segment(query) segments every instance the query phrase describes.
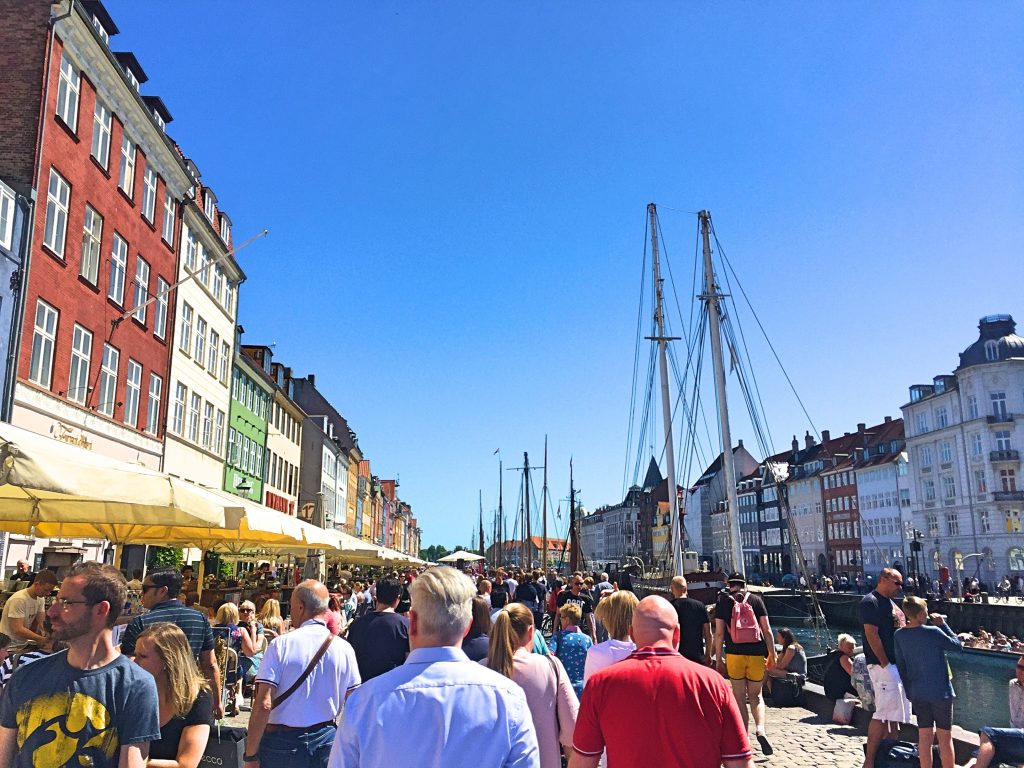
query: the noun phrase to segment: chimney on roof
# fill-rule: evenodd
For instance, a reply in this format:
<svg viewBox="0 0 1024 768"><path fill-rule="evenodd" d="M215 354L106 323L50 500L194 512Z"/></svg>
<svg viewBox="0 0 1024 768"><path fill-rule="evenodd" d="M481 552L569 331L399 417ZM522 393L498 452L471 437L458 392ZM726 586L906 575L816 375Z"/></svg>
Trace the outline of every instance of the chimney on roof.
<svg viewBox="0 0 1024 768"><path fill-rule="evenodd" d="M887 415L884 418L884 423L889 424L887 423L891 423L892 419L892 417Z"/></svg>
<svg viewBox="0 0 1024 768"><path fill-rule="evenodd" d="M865 432L866 428L866 424L864 423L858 423L857 426L857 431L862 434Z"/></svg>
<svg viewBox="0 0 1024 768"><path fill-rule="evenodd" d="M307 379L310 384L314 386L315 386L315 374L311 374L313 373L307 375Z"/></svg>
<svg viewBox="0 0 1024 768"><path fill-rule="evenodd" d="M830 430L822 430L821 434L822 442L826 443L830 441Z"/></svg>
<svg viewBox="0 0 1024 768"><path fill-rule="evenodd" d="M799 450L799 442L794 433L791 445L792 450L795 455Z"/></svg>
<svg viewBox="0 0 1024 768"><path fill-rule="evenodd" d="M809 430L805 432L805 448L808 450L815 446L816 442L814 437L810 434Z"/></svg>

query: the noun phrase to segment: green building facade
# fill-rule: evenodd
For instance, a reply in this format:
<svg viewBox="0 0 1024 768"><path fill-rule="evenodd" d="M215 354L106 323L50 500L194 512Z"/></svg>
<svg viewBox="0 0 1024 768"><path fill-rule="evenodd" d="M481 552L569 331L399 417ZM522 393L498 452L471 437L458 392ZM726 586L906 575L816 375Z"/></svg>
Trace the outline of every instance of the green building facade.
<svg viewBox="0 0 1024 768"><path fill-rule="evenodd" d="M224 482L224 490L260 503L263 503L263 481L266 469L266 454L268 419L273 398L273 385L253 361L236 351L232 372L231 397ZM240 350L240 344L236 343L235 349Z"/></svg>

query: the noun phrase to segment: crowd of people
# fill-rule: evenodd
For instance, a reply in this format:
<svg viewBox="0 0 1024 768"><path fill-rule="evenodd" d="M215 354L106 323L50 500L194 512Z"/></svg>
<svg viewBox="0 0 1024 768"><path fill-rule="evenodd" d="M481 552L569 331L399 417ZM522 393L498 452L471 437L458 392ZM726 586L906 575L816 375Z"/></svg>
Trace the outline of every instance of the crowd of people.
<svg viewBox="0 0 1024 768"><path fill-rule="evenodd" d="M251 684L251 711L242 756L248 766L388 766L400 763L436 766L466 763L550 768L610 765L752 766L749 720L763 754L773 750L765 732L762 682L776 669L775 639L762 601L736 575L712 612L688 597L685 579L673 580L671 600L656 596L640 599L610 582L607 576L510 571L470 574L443 567L364 580L302 581L292 590L286 619L277 600L225 602L211 610L188 599L191 574L168 567L136 575L145 611L130 618L116 646L113 631L127 602L128 582L113 566L84 562L68 569L49 608L43 602L58 584L54 573L43 570L7 602L0 620L0 735L0 766L79 765L167 768L197 768L217 719L240 708L240 692ZM789 645L782 661L799 657ZM238 664L224 664L228 648ZM402 723L401 728L381 728L380 723ZM639 746L634 735L651 731ZM659 726L668 710L678 715Z"/></svg>
<svg viewBox="0 0 1024 768"><path fill-rule="evenodd" d="M735 573L711 609L689 597L685 578L673 578L670 599L622 591L603 574L591 576L503 570L474 573L443 567L360 580L302 581L291 592L286 619L277 600L225 602L212 611L184 604L188 573L165 567L138 577L145 612L130 618L117 646L112 633L125 605L129 584L113 566L82 562L68 569L49 608L43 602L58 583L53 573L43 570L7 601L0 620L0 767L86 765L126 768L198 768L216 720L241 707L240 692L251 689L251 713L243 746L246 765L330 768L411 764L428 768L464 764L545 768L649 765L752 768L754 741L766 757L775 751L766 730L764 689L776 698L788 683L807 675L807 657L791 631L771 627L763 600ZM874 711L866 747L865 768L873 768L883 736L916 714L922 768L931 768L931 744L937 741L944 764L952 764L952 687L944 655L966 645L920 597L897 598L904 586L900 572L887 569L859 606L866 639L863 658L855 659L853 637L843 636L826 672L825 693L838 699L856 690ZM1020 659L1010 689L1011 727L984 728L976 766L1024 760L1024 661ZM237 661L231 678L223 655L228 649Z"/></svg>

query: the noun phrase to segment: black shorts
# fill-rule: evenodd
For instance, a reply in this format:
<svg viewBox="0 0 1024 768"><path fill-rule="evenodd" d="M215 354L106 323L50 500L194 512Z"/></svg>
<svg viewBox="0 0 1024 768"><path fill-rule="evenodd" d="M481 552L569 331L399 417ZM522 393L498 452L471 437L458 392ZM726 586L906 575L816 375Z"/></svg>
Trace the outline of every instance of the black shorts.
<svg viewBox="0 0 1024 768"><path fill-rule="evenodd" d="M931 701L911 700L913 711L917 719L918 728L936 728L944 730L951 730L952 724L952 716L953 698L940 701Z"/></svg>

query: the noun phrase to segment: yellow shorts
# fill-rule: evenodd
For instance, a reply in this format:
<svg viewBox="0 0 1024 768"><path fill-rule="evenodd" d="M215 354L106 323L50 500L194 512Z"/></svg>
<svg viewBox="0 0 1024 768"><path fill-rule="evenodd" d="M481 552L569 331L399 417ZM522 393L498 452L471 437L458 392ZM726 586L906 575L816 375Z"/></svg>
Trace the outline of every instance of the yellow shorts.
<svg viewBox="0 0 1024 768"><path fill-rule="evenodd" d="M726 669L730 680L746 680L752 682L759 682L764 680L766 668L766 659L762 656L754 656L731 654L726 654Z"/></svg>

